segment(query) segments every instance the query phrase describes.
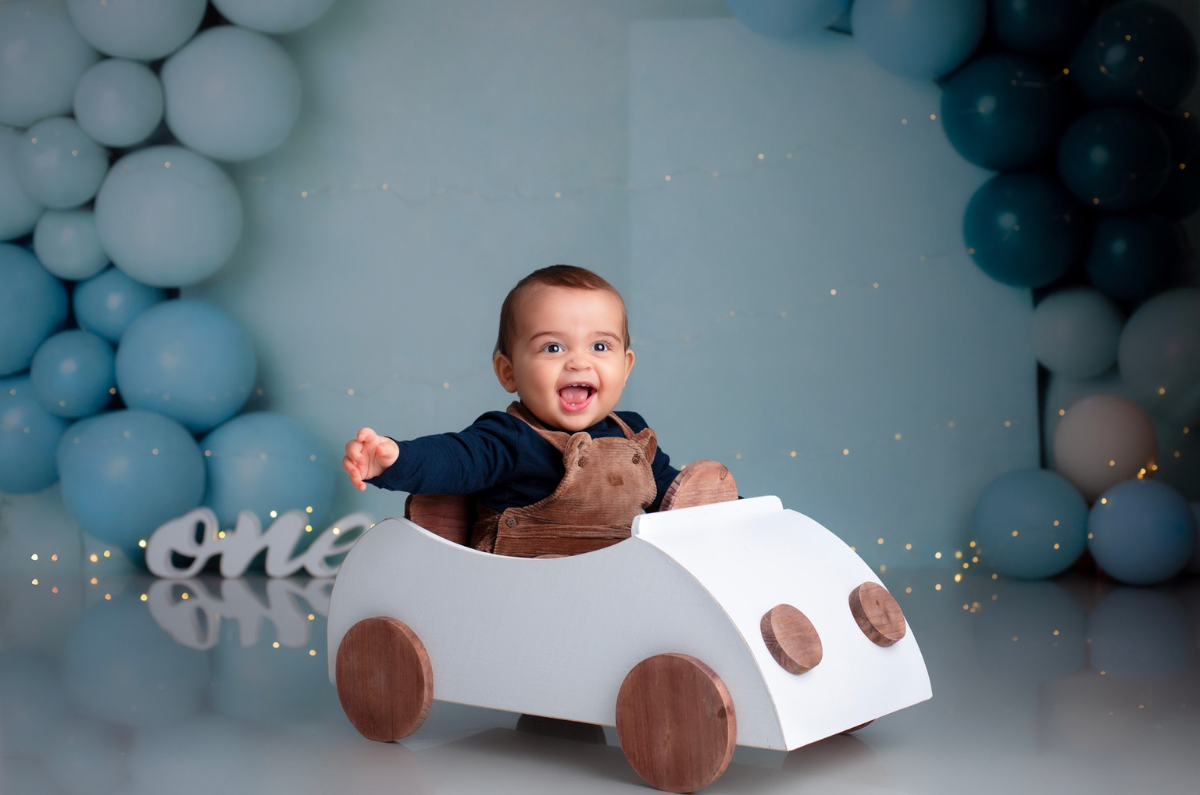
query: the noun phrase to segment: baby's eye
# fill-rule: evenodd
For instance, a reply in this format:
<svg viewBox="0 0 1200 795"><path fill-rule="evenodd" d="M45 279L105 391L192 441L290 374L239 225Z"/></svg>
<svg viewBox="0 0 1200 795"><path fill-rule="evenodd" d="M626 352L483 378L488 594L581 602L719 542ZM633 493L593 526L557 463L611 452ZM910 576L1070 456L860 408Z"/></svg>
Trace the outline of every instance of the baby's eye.
<svg viewBox="0 0 1200 795"><path fill-rule="evenodd" d="M610 350L610 346L607 342L599 341L595 343L594 342L594 346L604 346L599 350L604 351Z"/></svg>
<svg viewBox="0 0 1200 795"><path fill-rule="evenodd" d="M559 351L550 349L557 348L561 348L560 344L554 343L550 343L545 346L544 350L547 350L548 352L555 353Z"/></svg>

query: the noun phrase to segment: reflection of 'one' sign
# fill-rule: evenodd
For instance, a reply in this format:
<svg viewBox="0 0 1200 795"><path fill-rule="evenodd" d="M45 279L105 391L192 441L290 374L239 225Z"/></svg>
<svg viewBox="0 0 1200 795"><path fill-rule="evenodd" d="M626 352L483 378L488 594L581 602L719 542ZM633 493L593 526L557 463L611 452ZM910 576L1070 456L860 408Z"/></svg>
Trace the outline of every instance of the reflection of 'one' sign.
<svg viewBox="0 0 1200 795"><path fill-rule="evenodd" d="M225 577L239 577L259 553L266 549L266 573L272 577L287 577L303 568L315 577L331 577L337 573L343 556L361 534L350 532L359 529L363 531L374 525L371 516L360 511L343 518L318 535L304 552L293 557L297 542L305 530L308 515L298 510L283 513L263 532L258 517L250 511L240 511L234 531L221 531L215 514L208 507L200 507L162 525L151 535L146 548L146 566L156 576L173 579L191 577L199 572L210 558L220 555L220 572ZM185 565L176 565L176 555L189 562Z"/></svg>

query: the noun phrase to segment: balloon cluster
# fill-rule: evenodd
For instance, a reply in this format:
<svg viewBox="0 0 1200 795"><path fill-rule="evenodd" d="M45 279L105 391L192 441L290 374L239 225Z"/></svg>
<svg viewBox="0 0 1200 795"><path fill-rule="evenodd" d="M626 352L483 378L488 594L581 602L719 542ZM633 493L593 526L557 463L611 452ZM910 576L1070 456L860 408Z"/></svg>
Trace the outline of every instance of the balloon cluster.
<svg viewBox="0 0 1200 795"><path fill-rule="evenodd" d="M1119 376L1109 378L1058 416L1048 456L1056 470L1013 471L995 480L978 500L974 520L981 557L1002 573L1021 578L1049 577L1070 567L1086 548L1105 572L1128 583L1162 582L1187 567L1197 541L1199 508L1155 477L1158 446L1155 421L1186 430L1200 423L1200 288L1175 287L1190 247L1181 220L1200 209L1200 123L1179 106L1196 80L1200 59L1187 27L1172 11L1146 0L1102 4L1088 0L853 0L849 16L853 36L873 62L896 75L938 80L943 88L940 117L949 142L966 160L997 173L979 188L966 206L963 228L966 250L983 272L1003 284L1040 291L1032 323L1033 350L1053 379L1089 380L1117 368ZM833 23L846 4L830 0L726 0L732 13L754 31L779 36L809 35Z"/></svg>
<svg viewBox="0 0 1200 795"><path fill-rule="evenodd" d="M300 76L288 53L266 33L292 32L320 18L334 0L214 0L211 13L206 0L95 2L91 0L15 0L0 7L0 202L0 249L0 492L37 492L61 479L64 503L86 531L140 560L139 548L158 525L203 503L214 507L224 527L233 525L238 510L254 510L265 524L271 511L305 507L320 522L331 503L334 472L315 435L285 417L265 411L237 416L254 389L257 367L253 343L229 314L204 302L178 298L178 289L212 276L230 259L242 232L243 212L239 193L218 161L239 161L263 155L283 143L297 122L300 106Z"/></svg>

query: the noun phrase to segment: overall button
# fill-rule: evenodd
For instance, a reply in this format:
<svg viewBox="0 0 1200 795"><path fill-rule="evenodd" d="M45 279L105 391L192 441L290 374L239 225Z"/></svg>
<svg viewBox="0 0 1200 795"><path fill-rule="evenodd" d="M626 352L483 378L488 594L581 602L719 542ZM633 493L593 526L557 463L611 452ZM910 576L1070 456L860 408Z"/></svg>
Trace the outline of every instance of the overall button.
<svg viewBox="0 0 1200 795"><path fill-rule="evenodd" d="M517 519L513 517L508 517L506 520L506 525L509 527L514 527L517 523Z"/></svg>
<svg viewBox="0 0 1200 795"><path fill-rule="evenodd" d="M632 463L636 464L640 462L640 455L638 454L634 454L632 458Z"/></svg>
<svg viewBox="0 0 1200 795"><path fill-rule="evenodd" d="M586 458L581 457L578 461L578 465L579 467L583 467L584 466L586 462Z"/></svg>

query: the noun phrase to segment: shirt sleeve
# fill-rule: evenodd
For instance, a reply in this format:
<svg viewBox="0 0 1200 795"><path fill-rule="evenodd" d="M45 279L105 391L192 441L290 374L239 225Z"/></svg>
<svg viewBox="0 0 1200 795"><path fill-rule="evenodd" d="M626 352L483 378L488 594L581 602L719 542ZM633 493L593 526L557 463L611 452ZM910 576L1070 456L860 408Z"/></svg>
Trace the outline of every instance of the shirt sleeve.
<svg viewBox="0 0 1200 795"><path fill-rule="evenodd" d="M489 487L508 479L517 467L518 435L513 416L495 410L481 415L473 424L460 432L429 435L406 441L397 441L399 455L395 463L381 474L364 482L384 489L404 491L414 494L469 494Z"/></svg>
<svg viewBox="0 0 1200 795"><path fill-rule="evenodd" d="M652 470L657 489L657 493L653 502L646 508L646 512L655 512L659 510L663 497L679 471L670 465L669 457L658 444L652 464ZM630 411L622 411L618 413L622 420L636 433L647 427L647 423L638 413Z"/></svg>

